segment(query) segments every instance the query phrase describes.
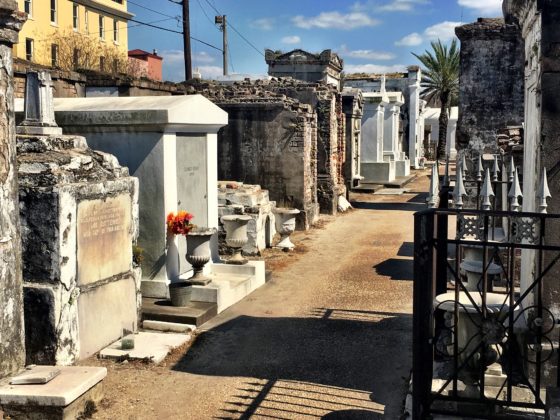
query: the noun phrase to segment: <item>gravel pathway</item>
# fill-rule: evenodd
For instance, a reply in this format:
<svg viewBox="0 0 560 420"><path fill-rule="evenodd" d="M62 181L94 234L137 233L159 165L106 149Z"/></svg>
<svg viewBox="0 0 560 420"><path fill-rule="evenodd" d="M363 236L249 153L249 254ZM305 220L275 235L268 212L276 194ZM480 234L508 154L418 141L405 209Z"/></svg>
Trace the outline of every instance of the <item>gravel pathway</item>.
<svg viewBox="0 0 560 420"><path fill-rule="evenodd" d="M110 363L91 359L88 363L108 365L109 375L105 381L106 398L93 418L100 419L295 419L399 419L411 364L413 212L423 209L424 194L406 193L398 196L357 195L352 197L357 204L354 211L329 220L323 227L306 233L298 232L294 238L306 252L270 254L270 266L275 268L272 281L203 326L193 346L176 352L160 366ZM427 177L422 177L407 187L412 191L427 191Z"/></svg>

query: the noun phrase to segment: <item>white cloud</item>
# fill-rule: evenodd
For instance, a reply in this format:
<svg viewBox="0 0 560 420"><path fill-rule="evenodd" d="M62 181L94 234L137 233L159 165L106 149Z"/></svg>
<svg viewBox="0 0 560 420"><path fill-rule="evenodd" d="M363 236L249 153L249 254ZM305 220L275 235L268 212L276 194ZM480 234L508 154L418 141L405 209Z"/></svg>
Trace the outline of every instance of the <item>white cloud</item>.
<svg viewBox="0 0 560 420"><path fill-rule="evenodd" d="M250 27L258 29L268 31L274 29L275 18L261 18L257 19L250 23Z"/></svg>
<svg viewBox="0 0 560 420"><path fill-rule="evenodd" d="M430 4L430 2L426 0L392 0L391 2L381 6L377 9L380 11L394 12L398 12L402 11L405 12L414 10L417 5Z"/></svg>
<svg viewBox="0 0 560 420"><path fill-rule="evenodd" d="M480 13L485 15L500 16L502 15L502 0L458 0L458 5L470 9L477 13Z"/></svg>
<svg viewBox="0 0 560 420"><path fill-rule="evenodd" d="M400 40L395 42L396 47L397 46L417 46L421 44L422 44L423 40L422 36L419 33L415 32L404 37Z"/></svg>
<svg viewBox="0 0 560 420"><path fill-rule="evenodd" d="M388 52L369 50L349 50L344 44L340 49L339 54L344 57L359 59L374 60L393 60L396 56L395 54Z"/></svg>
<svg viewBox="0 0 560 420"><path fill-rule="evenodd" d="M439 39L443 41L448 41L452 39L455 35L455 28L461 25L461 22L455 22L445 21L432 26L428 27L424 32L425 37L430 40L435 40Z"/></svg>
<svg viewBox="0 0 560 420"><path fill-rule="evenodd" d="M285 44L298 44L301 42L301 38L299 36L293 35L295 36L287 36L282 38L281 42Z"/></svg>
<svg viewBox="0 0 560 420"><path fill-rule="evenodd" d="M400 72L405 72L407 67L406 65L398 65L400 64L392 65L362 64L364 65L346 65L344 70L347 74L356 73L367 73L378 74Z"/></svg>
<svg viewBox="0 0 560 420"><path fill-rule="evenodd" d="M300 15L293 17L292 21L294 25L300 28L307 29L317 28L324 29L333 29L350 30L362 27L369 27L378 25L381 22L372 18L366 13L358 12L353 12L345 14L336 11L334 12L323 12L316 16L312 17L307 17Z"/></svg>
<svg viewBox="0 0 560 420"><path fill-rule="evenodd" d="M165 50L160 52L160 54L163 58L163 75L164 79L176 82L184 81L184 54L182 50ZM211 63L215 61L215 58L205 52L194 53L192 57L193 61L193 70L198 69L202 74L203 78L213 78L222 75L222 67L209 65Z"/></svg>
<svg viewBox="0 0 560 420"><path fill-rule="evenodd" d="M179 62L184 62L184 52L181 50L164 50L159 53L159 54L163 59L164 66L166 64L175 64Z"/></svg>
<svg viewBox="0 0 560 420"><path fill-rule="evenodd" d="M431 26L425 29L422 35L416 32L410 34L395 42L395 45L400 46L417 46L422 44L426 40L432 41L440 39L443 43L449 41L455 36L455 28L462 24L458 22L445 21Z"/></svg>
<svg viewBox="0 0 560 420"><path fill-rule="evenodd" d="M368 0L364 2L357 1L351 8L352 11L359 12L369 11L382 12L410 12L415 10L416 6L431 4L431 0L385 0L384 4L380 4L379 0Z"/></svg>
<svg viewBox="0 0 560 420"><path fill-rule="evenodd" d="M205 52L200 52L192 55L192 59L194 63L211 63L215 62L216 59L207 53Z"/></svg>
<svg viewBox="0 0 560 420"><path fill-rule="evenodd" d="M210 80L215 79L219 76L223 76L223 71L222 67L218 66L201 66L197 68L199 70L201 74L203 79Z"/></svg>

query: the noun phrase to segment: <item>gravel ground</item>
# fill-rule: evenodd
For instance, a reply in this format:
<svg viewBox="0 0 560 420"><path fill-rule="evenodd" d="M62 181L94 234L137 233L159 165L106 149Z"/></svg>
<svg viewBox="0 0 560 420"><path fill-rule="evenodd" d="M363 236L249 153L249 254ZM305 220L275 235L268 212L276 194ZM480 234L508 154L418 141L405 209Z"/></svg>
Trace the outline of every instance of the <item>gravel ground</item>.
<svg viewBox="0 0 560 420"><path fill-rule="evenodd" d="M426 176L422 176L408 186L412 192L399 196L362 194L352 196L356 209L335 218L325 218L318 228L308 232L296 232L293 240L299 244L295 252L267 251L265 258L274 272L272 281L203 326L192 345L178 349L159 366L136 363L118 364L91 358L83 364L106 365L109 371L105 384L105 398L94 415L95 419L373 419L399 419L411 366L413 213L424 208L422 202L429 184Z"/></svg>

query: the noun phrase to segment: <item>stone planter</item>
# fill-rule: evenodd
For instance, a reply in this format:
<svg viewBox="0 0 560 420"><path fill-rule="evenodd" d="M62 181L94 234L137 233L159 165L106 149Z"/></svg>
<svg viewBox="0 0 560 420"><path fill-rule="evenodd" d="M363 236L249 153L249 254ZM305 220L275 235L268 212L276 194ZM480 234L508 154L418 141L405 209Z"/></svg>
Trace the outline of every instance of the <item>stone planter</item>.
<svg viewBox="0 0 560 420"><path fill-rule="evenodd" d="M290 241L290 236L294 231L296 227L296 217L301 211L297 209L282 208L278 208L274 210L276 221L276 228L277 232L281 235L281 239L275 247L283 249L292 249L296 246Z"/></svg>
<svg viewBox="0 0 560 420"><path fill-rule="evenodd" d="M233 264L244 264L248 261L242 257L242 247L248 242L247 229L247 225L251 218L250 216L244 215L228 215L221 218L223 224L226 231L226 244L236 252L227 262Z"/></svg>
<svg viewBox="0 0 560 420"><path fill-rule="evenodd" d="M465 292L460 292L459 297L455 335L457 341L459 365L465 365L458 375L459 379L467 385L463 396L474 396L479 395L478 380L482 370L484 373L486 386L502 386L507 377L502 373L499 361L501 356L500 345L506 338L507 325L506 320L509 312L509 306L504 301L504 295L492 293L487 293L485 302L486 316L480 315L483 306L481 294L475 292L470 294L470 298ZM452 323L455 315L455 292L449 292L437 296L434 300L434 307L446 312L444 316L447 322ZM454 347L453 342L450 342L447 347L448 354L453 355ZM483 351L485 355L485 362L482 366L480 355ZM478 353L471 357L473 352Z"/></svg>
<svg viewBox="0 0 560 420"><path fill-rule="evenodd" d="M192 291L192 283L189 281L177 281L179 282L174 282L169 285L169 293L172 306L178 307L182 307L186 306L190 303L191 299Z"/></svg>
<svg viewBox="0 0 560 420"><path fill-rule="evenodd" d="M203 274L203 269L205 265L211 258L210 243L211 237L218 231L214 228L197 228L188 233L187 238L187 250L186 259L191 265L193 267L194 273L193 277L188 280L195 285L206 285L211 282L211 279Z"/></svg>

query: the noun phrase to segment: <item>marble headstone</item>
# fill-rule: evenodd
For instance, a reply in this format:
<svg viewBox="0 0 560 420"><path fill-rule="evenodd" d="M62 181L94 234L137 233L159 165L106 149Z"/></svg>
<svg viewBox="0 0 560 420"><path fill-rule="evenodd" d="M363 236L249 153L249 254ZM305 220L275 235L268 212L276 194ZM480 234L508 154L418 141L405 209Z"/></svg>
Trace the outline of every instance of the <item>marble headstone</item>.
<svg viewBox="0 0 560 420"><path fill-rule="evenodd" d="M53 85L50 73L46 71L40 71L36 72L28 72L26 76L26 81L24 110L25 118L21 125L17 127L17 133L27 135L58 135L62 134L62 130L56 123L54 115Z"/></svg>

